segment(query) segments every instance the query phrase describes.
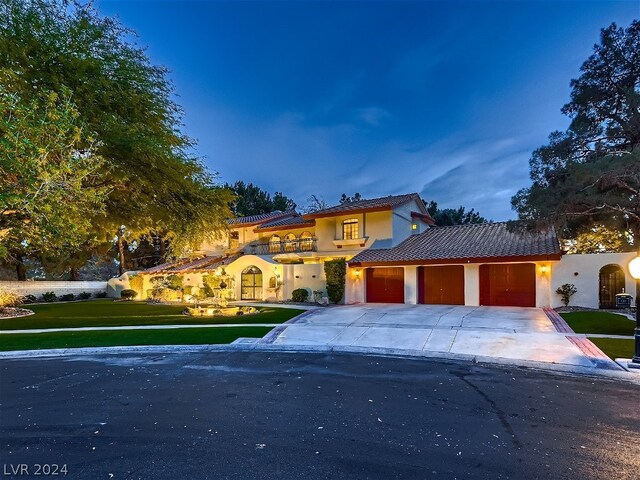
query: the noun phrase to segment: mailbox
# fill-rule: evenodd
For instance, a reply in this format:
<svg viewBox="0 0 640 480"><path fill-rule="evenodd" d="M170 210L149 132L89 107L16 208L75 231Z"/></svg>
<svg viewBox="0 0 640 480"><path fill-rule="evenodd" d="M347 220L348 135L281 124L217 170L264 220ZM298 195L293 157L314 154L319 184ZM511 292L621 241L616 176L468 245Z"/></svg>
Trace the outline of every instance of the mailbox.
<svg viewBox="0 0 640 480"><path fill-rule="evenodd" d="M620 294L616 294L616 308L630 308L632 304L632 300L633 298L630 294L626 293L618 293Z"/></svg>

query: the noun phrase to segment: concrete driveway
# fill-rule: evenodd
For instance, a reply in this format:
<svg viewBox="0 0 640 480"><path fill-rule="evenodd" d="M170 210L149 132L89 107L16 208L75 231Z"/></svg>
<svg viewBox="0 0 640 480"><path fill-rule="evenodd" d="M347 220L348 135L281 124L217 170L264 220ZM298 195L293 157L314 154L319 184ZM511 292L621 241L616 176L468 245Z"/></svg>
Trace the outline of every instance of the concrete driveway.
<svg viewBox="0 0 640 480"><path fill-rule="evenodd" d="M267 341L275 345L292 346L325 346L348 347L402 350L415 354L422 352L440 352L487 357L557 363L585 367L604 366L615 370L615 363L604 356L591 353L579 343L589 341L557 331L543 310L538 308L379 304L344 306L313 310L292 323L276 331Z"/></svg>

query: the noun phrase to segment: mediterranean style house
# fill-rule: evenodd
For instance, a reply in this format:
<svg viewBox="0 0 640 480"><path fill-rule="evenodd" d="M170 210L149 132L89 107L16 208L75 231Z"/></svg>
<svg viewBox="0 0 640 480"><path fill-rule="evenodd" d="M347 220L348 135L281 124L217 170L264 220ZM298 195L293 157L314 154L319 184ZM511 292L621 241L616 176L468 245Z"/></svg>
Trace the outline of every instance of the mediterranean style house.
<svg viewBox="0 0 640 480"><path fill-rule="evenodd" d="M218 243L203 245L195 257L164 264L137 273L142 279L142 298L146 297L152 289L152 278L160 276L181 275L184 285L194 290L202 286L204 277L210 275L223 276L230 299L252 301L280 301L290 299L293 289L303 288L322 297L325 290L324 261L343 257L347 263L345 303L381 302L390 303L540 307L559 306L561 297L554 292L563 283L573 283L578 290L571 304L606 309L615 305L615 295L624 291L634 294L635 284L626 270L627 263L636 254L563 255L554 230L538 233L514 230L505 223L494 223L440 227L435 225L418 193L349 202L302 215L294 211L280 212L230 219L227 235ZM132 272L120 279L119 288L127 288Z"/></svg>

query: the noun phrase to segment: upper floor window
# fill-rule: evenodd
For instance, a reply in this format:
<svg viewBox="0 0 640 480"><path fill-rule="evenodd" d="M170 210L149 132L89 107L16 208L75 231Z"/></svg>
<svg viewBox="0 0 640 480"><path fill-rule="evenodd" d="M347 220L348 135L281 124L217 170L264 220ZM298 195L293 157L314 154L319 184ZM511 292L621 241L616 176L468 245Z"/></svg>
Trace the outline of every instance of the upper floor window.
<svg viewBox="0 0 640 480"><path fill-rule="evenodd" d="M359 236L358 219L352 218L354 219L348 219L343 222L343 239L346 240L356 239L360 238Z"/></svg>

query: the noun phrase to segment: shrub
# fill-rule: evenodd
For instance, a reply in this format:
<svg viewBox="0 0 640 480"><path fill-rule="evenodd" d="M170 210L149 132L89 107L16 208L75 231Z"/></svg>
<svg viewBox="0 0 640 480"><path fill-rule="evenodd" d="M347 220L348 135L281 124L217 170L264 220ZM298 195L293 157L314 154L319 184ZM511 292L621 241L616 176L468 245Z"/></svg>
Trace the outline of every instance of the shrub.
<svg viewBox="0 0 640 480"><path fill-rule="evenodd" d="M105 298L107 297L107 293L106 291L104 292L98 292L94 294L95 298Z"/></svg>
<svg viewBox="0 0 640 480"><path fill-rule="evenodd" d="M58 300L58 298L56 294L52 291L48 291L50 292L45 292L41 297L44 302L54 302Z"/></svg>
<svg viewBox="0 0 640 480"><path fill-rule="evenodd" d="M297 302L307 302L309 297L309 293L307 289L301 288L299 288L292 291L292 301Z"/></svg>
<svg viewBox="0 0 640 480"><path fill-rule="evenodd" d="M344 258L337 259L325 262L324 267L327 286L327 293L330 301L334 303L338 303L343 299L345 288L346 262Z"/></svg>
<svg viewBox="0 0 640 480"><path fill-rule="evenodd" d="M137 292L135 290L131 289L123 289L120 293L120 298L126 300L132 300L137 296Z"/></svg>
<svg viewBox="0 0 640 480"><path fill-rule="evenodd" d="M566 306L568 306L570 302L570 298L577 292L577 288L572 284L566 283L559 287L555 292L561 296L562 303Z"/></svg>
<svg viewBox="0 0 640 480"><path fill-rule="evenodd" d="M36 296L31 294L28 294L22 297L22 303L27 304L35 303L37 302L37 298Z"/></svg>
<svg viewBox="0 0 640 480"><path fill-rule="evenodd" d="M73 293L69 293L61 296L59 298L60 301L71 301L75 300L75 297Z"/></svg>
<svg viewBox="0 0 640 480"><path fill-rule="evenodd" d="M16 293L12 291L6 290L0 290L0 311L4 311L5 308L19 306L22 302L22 297Z"/></svg>
<svg viewBox="0 0 640 480"><path fill-rule="evenodd" d="M78 295L78 299L82 300L86 300L90 298L91 298L91 293L82 291L84 292L79 293Z"/></svg>

